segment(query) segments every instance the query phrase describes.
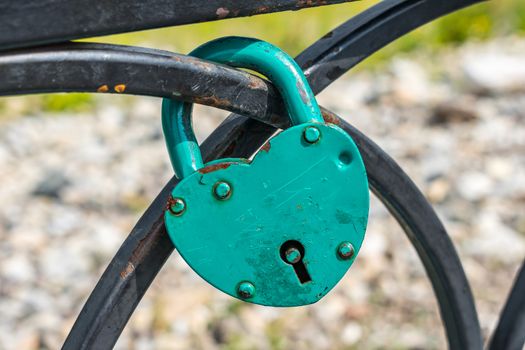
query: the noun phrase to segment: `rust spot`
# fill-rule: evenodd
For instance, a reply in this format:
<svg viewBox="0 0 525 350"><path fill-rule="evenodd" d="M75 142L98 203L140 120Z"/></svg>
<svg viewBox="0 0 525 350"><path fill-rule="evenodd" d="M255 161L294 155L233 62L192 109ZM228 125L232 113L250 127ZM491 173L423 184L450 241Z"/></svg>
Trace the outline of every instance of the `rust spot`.
<svg viewBox="0 0 525 350"><path fill-rule="evenodd" d="M268 12L269 8L268 6L262 6L258 8L255 11L256 14L264 13Z"/></svg>
<svg viewBox="0 0 525 350"><path fill-rule="evenodd" d="M128 277L135 270L152 254L159 254L156 249L159 245L164 246L170 251L174 248L171 243L169 236L166 234L166 230L163 218L164 214L159 213L158 219L153 224L146 234L135 244L133 251L129 257L126 267L122 269L119 275L123 279Z"/></svg>
<svg viewBox="0 0 525 350"><path fill-rule="evenodd" d="M217 9L216 14L218 19L222 19L226 17L227 17L230 12L227 8L221 7Z"/></svg>
<svg viewBox="0 0 525 350"><path fill-rule="evenodd" d="M335 125L342 126L342 124L340 118L336 115L324 109L322 109L322 114L323 118L326 123L330 123Z"/></svg>
<svg viewBox="0 0 525 350"><path fill-rule="evenodd" d="M128 262L125 268L120 272L120 276L123 280L124 279L130 275L135 269L135 267L133 263L132 262Z"/></svg>
<svg viewBox="0 0 525 350"><path fill-rule="evenodd" d="M255 90L265 90L268 88L267 87L264 80L258 77L251 75L249 77L249 82L248 87Z"/></svg>
<svg viewBox="0 0 525 350"><path fill-rule="evenodd" d="M325 5L327 4L327 1L325 0L298 0L296 4L298 4L295 6L302 7L309 7Z"/></svg>
<svg viewBox="0 0 525 350"><path fill-rule="evenodd" d="M109 89L108 85L104 85L100 86L97 90L97 92L102 93L108 92L109 90Z"/></svg>
<svg viewBox="0 0 525 350"><path fill-rule="evenodd" d="M211 71L216 68L216 65L202 60L191 56L186 56L184 59L188 64L193 65L197 67L199 67L207 71Z"/></svg>
<svg viewBox="0 0 525 350"><path fill-rule="evenodd" d="M210 173L218 170L225 169L226 169L232 165L232 163L217 163L219 164L210 165L205 167L198 170L199 173L204 174Z"/></svg>
<svg viewBox="0 0 525 350"><path fill-rule="evenodd" d="M261 150L266 152L268 153L270 151L271 147L271 143L269 141L265 143L261 148Z"/></svg>
<svg viewBox="0 0 525 350"><path fill-rule="evenodd" d="M126 85L124 84L119 84L115 86L114 89L117 93L123 93L126 89Z"/></svg>
<svg viewBox="0 0 525 350"><path fill-rule="evenodd" d="M205 96L203 97L199 97L195 98L195 102L201 104L207 105L219 108L227 109L227 108L231 107L231 102L228 100L224 99L220 99L214 96Z"/></svg>
<svg viewBox="0 0 525 350"><path fill-rule="evenodd" d="M304 86L300 80L297 80L296 85L296 87L300 95L303 102L303 103L307 104L309 101L308 94L307 96L306 90Z"/></svg>
<svg viewBox="0 0 525 350"><path fill-rule="evenodd" d="M170 195L172 194L170 194L167 201L166 205L165 210L167 210L171 211L172 206L175 204L175 199Z"/></svg>

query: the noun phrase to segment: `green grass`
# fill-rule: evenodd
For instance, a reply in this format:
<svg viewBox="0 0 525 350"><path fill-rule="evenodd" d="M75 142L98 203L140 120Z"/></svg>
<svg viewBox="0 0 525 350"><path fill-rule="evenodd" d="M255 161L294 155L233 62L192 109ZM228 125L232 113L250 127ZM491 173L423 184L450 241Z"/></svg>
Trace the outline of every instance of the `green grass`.
<svg viewBox="0 0 525 350"><path fill-rule="evenodd" d="M183 53L187 53L197 46L212 39L229 35L236 35L257 37L275 44L294 56L314 41L351 17L378 2L378 1L363 0L356 2L306 9L294 12L285 12L197 24L151 30L92 39L89 41L101 41L120 44L160 47ZM525 0L493 0L473 6L438 20L397 41L393 49L406 52L423 47L439 47L459 44L469 40L482 40L497 36L503 36L511 34L525 34Z"/></svg>
<svg viewBox="0 0 525 350"><path fill-rule="evenodd" d="M63 94L51 94L42 96L42 110L48 111L59 112L78 112L88 110L92 106L93 100L93 95L89 94L81 93L65 93Z"/></svg>
<svg viewBox="0 0 525 350"><path fill-rule="evenodd" d="M187 53L199 45L215 38L233 35L255 37L268 41L284 49L291 54L295 55L318 38L349 18L377 1L366 0L357 2L306 9L299 11L292 11L249 17L229 19L220 21L202 23L123 34L88 40L92 41L101 41L119 44L148 46L149 47L162 48L183 53Z"/></svg>
<svg viewBox="0 0 525 350"><path fill-rule="evenodd" d="M296 55L319 38L352 16L377 3L377 1L364 0L356 2L314 8L293 12L285 12L265 15L151 30L90 39L89 41L142 46L165 49L186 54L197 46L212 39L224 36L233 35L257 37L275 44L292 55ZM396 41L377 53L358 69L373 68L382 65L395 55L408 54L416 50L427 50L436 51L442 48L461 44L469 40L486 40L496 36L525 35L525 0L493 0L460 11L433 22ZM42 105L43 109L51 112L76 111L92 105L93 101L88 95L64 94L44 98Z"/></svg>

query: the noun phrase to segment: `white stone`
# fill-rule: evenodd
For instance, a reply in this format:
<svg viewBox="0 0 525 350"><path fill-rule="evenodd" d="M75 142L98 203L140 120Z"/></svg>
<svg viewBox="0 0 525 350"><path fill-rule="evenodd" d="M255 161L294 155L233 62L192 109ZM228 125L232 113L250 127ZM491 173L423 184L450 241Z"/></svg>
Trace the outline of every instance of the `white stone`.
<svg viewBox="0 0 525 350"><path fill-rule="evenodd" d="M24 254L17 254L3 261L0 265L1 276L16 283L28 283L32 282L35 278L35 269L28 256Z"/></svg>
<svg viewBox="0 0 525 350"><path fill-rule="evenodd" d="M344 327L341 333L341 339L342 343L348 346L354 345L355 344L361 339L363 335L363 331L361 326L356 322L348 322Z"/></svg>
<svg viewBox="0 0 525 350"><path fill-rule="evenodd" d="M491 52L489 53L479 52L475 52L466 56L462 63L464 73L467 80L476 90L498 93L518 91L525 91L525 54L520 55L516 54Z"/></svg>
<svg viewBox="0 0 525 350"><path fill-rule="evenodd" d="M471 201L475 201L483 199L491 194L493 190L493 183L492 179L483 173L479 172L475 172L471 171L464 174L458 179L457 184L457 188L462 197L466 199Z"/></svg>

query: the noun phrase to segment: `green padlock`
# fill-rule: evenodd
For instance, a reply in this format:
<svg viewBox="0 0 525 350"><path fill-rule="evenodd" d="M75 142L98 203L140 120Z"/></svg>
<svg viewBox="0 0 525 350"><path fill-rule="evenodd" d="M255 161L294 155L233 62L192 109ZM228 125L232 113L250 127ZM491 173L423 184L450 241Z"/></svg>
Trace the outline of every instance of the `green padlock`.
<svg viewBox="0 0 525 350"><path fill-rule="evenodd" d="M251 159L220 159L204 165L192 128L191 117L191 104L165 99L163 105L163 125L168 148L175 171L181 180L174 188L165 213L165 223L171 239L182 257L201 277L220 290L232 296L251 303L274 306L298 306L317 302L333 288L344 275L355 259L363 241L368 218L369 200L367 177L363 162L355 144L345 132L335 125L324 123L317 103L300 68L287 54L269 43L249 38L228 37L210 42L191 52L194 56L237 67L252 69L268 77L275 85L283 97L293 126L279 133L268 141Z"/></svg>

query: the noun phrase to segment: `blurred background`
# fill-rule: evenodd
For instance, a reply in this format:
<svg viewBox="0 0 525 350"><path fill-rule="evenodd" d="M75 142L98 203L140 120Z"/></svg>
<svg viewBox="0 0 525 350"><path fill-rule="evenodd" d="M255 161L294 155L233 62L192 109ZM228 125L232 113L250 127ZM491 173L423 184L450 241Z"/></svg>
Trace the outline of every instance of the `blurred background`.
<svg viewBox="0 0 525 350"><path fill-rule="evenodd" d="M517 270L525 255L525 1L499 0L469 8L427 25L383 49L318 96L320 104L339 114L374 140L403 167L435 207L455 244L472 287L485 337L492 331ZM141 97L77 94L63 94L0 98L0 344L0 349L58 349L92 288L138 218L172 174L160 127L160 99ZM433 293L419 258L401 229L378 200L373 199L366 239L359 258L342 281L328 296L313 306L288 309L264 308L236 301L215 290L198 277L176 253L168 261L136 311L118 343L118 349L441 349L447 346ZM99 38L92 41L144 46L184 53L211 39L228 35L252 36L267 40L295 55L348 18L376 2L362 1L354 3ZM198 138L202 141L228 113L198 106L194 117Z"/></svg>

